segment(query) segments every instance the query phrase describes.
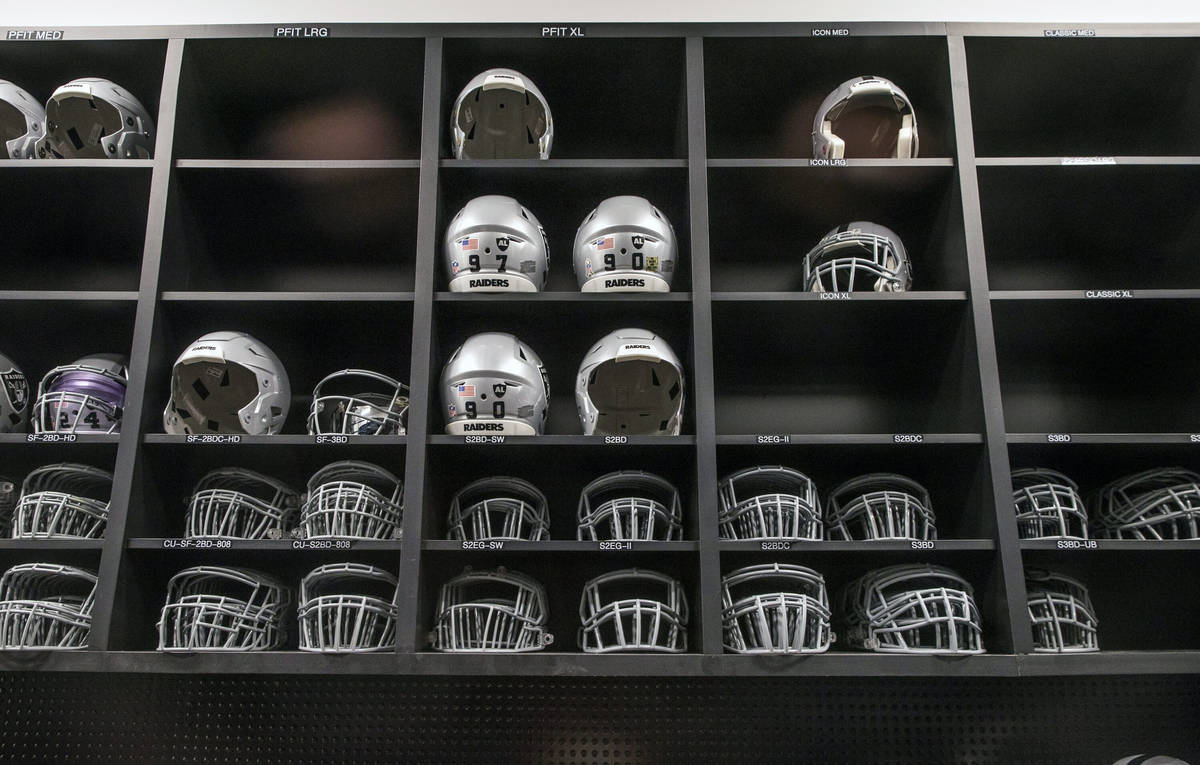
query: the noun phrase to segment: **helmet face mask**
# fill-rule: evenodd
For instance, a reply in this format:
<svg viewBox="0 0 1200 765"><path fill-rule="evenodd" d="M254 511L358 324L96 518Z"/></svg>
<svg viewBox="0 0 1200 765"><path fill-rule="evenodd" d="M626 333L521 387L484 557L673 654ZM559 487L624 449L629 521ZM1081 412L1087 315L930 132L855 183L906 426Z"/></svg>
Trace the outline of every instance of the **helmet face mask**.
<svg viewBox="0 0 1200 765"><path fill-rule="evenodd" d="M127 362L124 356L112 354L97 354L76 360L71 364L53 369L42 378L34 405L34 429L36 433L62 432L111 434L120 432L128 375Z"/></svg>
<svg viewBox="0 0 1200 765"><path fill-rule="evenodd" d="M756 466L743 469L724 477L719 486L719 522L721 538L736 540L775 540L779 539L820 540L824 538L821 508L815 485L808 477L796 470L781 466Z"/></svg>
<svg viewBox="0 0 1200 765"><path fill-rule="evenodd" d="M577 231L573 249L573 267L580 289L585 292L668 292L679 260L674 230L669 220L646 199L636 196L618 196L606 199L586 217Z"/></svg>
<svg viewBox="0 0 1200 765"><path fill-rule="evenodd" d="M672 349L662 338L645 329L627 328L613 331L594 345L581 363L576 380L576 403L584 435L678 435L682 425L684 376L682 365Z"/></svg>
<svg viewBox="0 0 1200 765"><path fill-rule="evenodd" d="M1099 526L1100 535L1115 539L1200 539L1200 474L1181 468L1162 468L1148 470L1119 479L1102 488L1093 499L1094 509L1092 516Z"/></svg>
<svg viewBox="0 0 1200 765"><path fill-rule="evenodd" d="M680 581L659 572L637 569L625 569L601 575L589 581L584 587L580 608L581 624L578 641L581 649L588 653L636 652L681 653L687 651L688 604Z"/></svg>
<svg viewBox="0 0 1200 765"><path fill-rule="evenodd" d="M826 501L825 513L831 539L852 540L933 540L937 538L934 513L928 492L916 481L896 474L876 473L853 478L831 491Z"/></svg>
<svg viewBox="0 0 1200 765"><path fill-rule="evenodd" d="M105 531L112 487L112 474L87 465L71 463L59 463L38 468L28 475L22 485L21 496L14 511L12 535L13 539L58 538L100 539Z"/></svg>
<svg viewBox="0 0 1200 765"><path fill-rule="evenodd" d="M253 570L221 566L197 566L179 571L168 583L167 596L158 624L159 634L158 651L167 652L263 651L280 648L286 641L288 612L294 601L294 591L275 578Z"/></svg>
<svg viewBox="0 0 1200 765"><path fill-rule="evenodd" d="M875 76L861 76L845 81L825 98L815 116L813 130L813 157L819 159L867 158L914 158L918 156L918 136L916 116L911 101L901 89L888 79Z"/></svg>
<svg viewBox="0 0 1200 765"><path fill-rule="evenodd" d="M0 577L0 650L78 650L86 647L90 633L91 616L97 579L94 572L70 566L46 563L24 563L12 567Z"/></svg>
<svg viewBox="0 0 1200 765"><path fill-rule="evenodd" d="M434 650L449 652L509 653L538 651L553 642L553 635L546 631L548 615L546 594L541 585L530 577L501 567L494 570L474 572L469 569L441 586L437 607L437 621L431 636Z"/></svg>
<svg viewBox="0 0 1200 765"><path fill-rule="evenodd" d="M1043 468L1031 468L1012 471L1013 496L1020 539L1088 539L1088 514L1077 485L1071 479L1059 472Z"/></svg>
<svg viewBox="0 0 1200 765"><path fill-rule="evenodd" d="M471 541L492 540L535 541L549 539L550 520L548 503L544 494L528 482L518 478L497 476L480 479L469 484L455 494L452 500L447 521L449 539Z"/></svg>
<svg viewBox="0 0 1200 765"><path fill-rule="evenodd" d="M585 486L581 493L578 509L577 539L596 541L614 540L623 541L668 541L680 539L682 514L678 491L663 478L643 471L617 471L597 478Z"/></svg>
<svg viewBox="0 0 1200 765"><path fill-rule="evenodd" d="M456 99L451 116L452 149L456 159L549 159L553 137L553 120L548 103L534 83L516 70L497 68L481 72L466 85Z"/></svg>
<svg viewBox="0 0 1200 765"><path fill-rule="evenodd" d="M446 418L445 433L452 435L479 433L514 435L541 435L544 431L549 399L548 376L541 360L531 348L509 333L489 332L471 336L452 354L443 369L440 381L443 411Z"/></svg>
<svg viewBox="0 0 1200 765"><path fill-rule="evenodd" d="M189 500L184 537L189 538L241 539L281 539L290 532L298 506L298 495L277 479L242 468L232 467L210 471L197 483Z"/></svg>
<svg viewBox="0 0 1200 765"><path fill-rule="evenodd" d="M164 430L169 434L231 433L257 435L278 433L282 430L290 405L290 382L282 363L270 348L246 333L221 331L206 334L190 344L175 362L171 377L171 396L163 414Z"/></svg>
<svg viewBox="0 0 1200 765"><path fill-rule="evenodd" d="M300 584L297 614L299 629L299 647L300 651L330 653L360 653L386 651L394 649L397 608L397 577L375 566L353 563L334 563L318 567L305 576Z"/></svg>
<svg viewBox="0 0 1200 765"><path fill-rule="evenodd" d="M24 430L29 413L30 389L28 379L15 363L0 353L0 433L20 432Z"/></svg>
<svg viewBox="0 0 1200 765"><path fill-rule="evenodd" d="M871 222L855 221L832 230L811 250L805 255L804 264L805 290L812 292L850 292L854 291L903 292L912 287L912 265L906 250L898 235L889 228Z"/></svg>
<svg viewBox="0 0 1200 765"><path fill-rule="evenodd" d="M926 654L976 654L984 652L979 614L970 584L951 570L941 566L901 564L871 571L848 586L843 593L843 614L847 623L846 637L852 645L883 653Z"/></svg>
<svg viewBox="0 0 1200 765"><path fill-rule="evenodd" d="M448 226L443 243L443 263L451 292L536 292L545 288L549 267L548 241L544 230L537 218L515 199L506 196L491 195L474 198L457 213Z"/></svg>
<svg viewBox="0 0 1200 765"><path fill-rule="evenodd" d="M403 503L403 484L395 475L372 463L348 460L332 463L316 472L309 481L300 511L300 533L305 539L346 538L383 540L400 538L402 531Z"/></svg>
<svg viewBox="0 0 1200 765"><path fill-rule="evenodd" d="M0 80L0 141L4 148L3 159L33 159L37 157L36 145L45 135L46 115L45 109L24 89L6 80Z"/></svg>
<svg viewBox="0 0 1200 765"><path fill-rule="evenodd" d="M834 638L831 626L831 614L824 578L810 568L795 565L772 563L748 566L734 571L722 578L722 613L725 649L734 653L755 654L797 654L820 653L828 650Z"/></svg>
<svg viewBox="0 0 1200 765"><path fill-rule="evenodd" d="M150 159L154 154L155 130L152 118L138 99L111 81L99 78L82 78L68 83L55 90L46 106L46 135L38 144L38 156L45 158L115 158Z"/></svg>
<svg viewBox="0 0 1200 765"><path fill-rule="evenodd" d="M388 376L368 370L346 369L331 374L320 381L314 389L307 425L308 434L375 435L405 435L409 400L409 390L407 386Z"/></svg>
<svg viewBox="0 0 1200 765"><path fill-rule="evenodd" d="M1097 629L1098 621L1087 589L1080 581L1055 573L1031 569L1025 570L1028 609L1033 631L1035 653L1074 653L1098 651Z"/></svg>

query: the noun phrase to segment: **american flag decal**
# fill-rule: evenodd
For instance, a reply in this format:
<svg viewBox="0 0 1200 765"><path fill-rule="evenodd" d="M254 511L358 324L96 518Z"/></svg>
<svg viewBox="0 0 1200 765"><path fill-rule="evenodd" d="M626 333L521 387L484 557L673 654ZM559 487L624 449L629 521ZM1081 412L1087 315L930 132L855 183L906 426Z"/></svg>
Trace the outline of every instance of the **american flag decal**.
<svg viewBox="0 0 1200 765"><path fill-rule="evenodd" d="M460 397L475 397L475 385L457 385L457 395Z"/></svg>
<svg viewBox="0 0 1200 765"><path fill-rule="evenodd" d="M614 249L614 241L612 237L604 237L606 238L599 239L593 242L593 245L597 248L602 250L607 249Z"/></svg>
<svg viewBox="0 0 1200 765"><path fill-rule="evenodd" d="M464 238L458 242L463 250L469 250L478 249L479 246L477 238Z"/></svg>

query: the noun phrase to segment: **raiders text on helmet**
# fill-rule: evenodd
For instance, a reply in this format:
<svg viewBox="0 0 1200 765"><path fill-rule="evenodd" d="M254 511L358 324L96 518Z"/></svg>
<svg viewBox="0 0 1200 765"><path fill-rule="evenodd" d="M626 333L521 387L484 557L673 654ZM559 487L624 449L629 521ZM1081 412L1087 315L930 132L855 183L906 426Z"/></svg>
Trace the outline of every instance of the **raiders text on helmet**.
<svg viewBox="0 0 1200 765"><path fill-rule="evenodd" d="M549 399L548 377L542 361L530 347L511 334L490 331L469 337L451 356L443 369L440 382L442 407L446 421L445 432L452 435L475 433L501 433L509 435L541 435L544 431Z"/></svg>
<svg viewBox="0 0 1200 765"><path fill-rule="evenodd" d="M260 435L280 433L289 409L291 391L287 373L278 357L267 346L248 334L234 331L219 331L205 335L189 345L175 362L172 370L170 399L163 414L164 428L169 435L221 433Z"/></svg>
<svg viewBox="0 0 1200 765"><path fill-rule="evenodd" d="M4 146L3 159L36 159L36 144L45 134L46 110L24 89L6 80L0 80L0 140Z"/></svg>
<svg viewBox="0 0 1200 765"><path fill-rule="evenodd" d="M451 130L454 156L458 159L549 159L553 137L553 120L548 103L539 90L527 77L511 69L495 68L480 73L465 86L456 99L451 116Z"/></svg>
<svg viewBox="0 0 1200 765"><path fill-rule="evenodd" d="M28 380L19 367L6 356L0 353L0 433L23 432L28 418L30 393Z"/></svg>
<svg viewBox="0 0 1200 765"><path fill-rule="evenodd" d="M865 158L914 158L918 156L918 136L916 115L912 103L904 92L890 80L876 76L861 76L845 81L824 99L815 116L813 130L813 157L819 159Z"/></svg>
<svg viewBox="0 0 1200 765"><path fill-rule="evenodd" d="M544 230L534 214L510 196L489 195L475 198L466 204L449 223L443 242L443 265L451 292L475 291L482 292L536 292L545 287L549 266L548 243Z"/></svg>
<svg viewBox="0 0 1200 765"><path fill-rule="evenodd" d="M620 292L665 292L670 290L671 282L678 265L678 250L673 227L664 215L646 199L638 196L617 196L606 199L586 217L576 233L573 250L573 267L580 289L585 292L613 291Z"/></svg>
<svg viewBox="0 0 1200 765"><path fill-rule="evenodd" d="M136 97L111 81L100 78L81 78L70 82L56 89L46 105L46 134L38 146L38 156L42 158L117 158L148 159L154 155L155 128L150 114Z"/></svg>
<svg viewBox="0 0 1200 765"><path fill-rule="evenodd" d="M576 404L584 435L678 435L681 429L684 400L684 374L680 361L666 341L646 329L626 328L613 331L596 343L585 356L577 373L575 389Z"/></svg>
<svg viewBox="0 0 1200 765"><path fill-rule="evenodd" d="M81 433L116 433L120 431L128 379L127 359L123 356L115 354L94 354L77 360L71 364L52 369L41 380L34 405L33 425L36 433L58 432Z"/></svg>

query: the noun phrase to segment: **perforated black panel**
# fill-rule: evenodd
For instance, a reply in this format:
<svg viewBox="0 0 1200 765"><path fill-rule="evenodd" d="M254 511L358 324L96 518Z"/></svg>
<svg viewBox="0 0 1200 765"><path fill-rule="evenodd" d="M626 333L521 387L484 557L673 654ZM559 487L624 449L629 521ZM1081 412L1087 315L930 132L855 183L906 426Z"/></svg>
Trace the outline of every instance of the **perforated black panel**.
<svg viewBox="0 0 1200 765"><path fill-rule="evenodd" d="M1038 763L1106 765L1121 756L1154 750L1200 762L1200 683L1192 677L969 679L685 679L373 678L116 675L6 673L0 676L0 760L75 762L395 762L662 763L669 762Z"/></svg>

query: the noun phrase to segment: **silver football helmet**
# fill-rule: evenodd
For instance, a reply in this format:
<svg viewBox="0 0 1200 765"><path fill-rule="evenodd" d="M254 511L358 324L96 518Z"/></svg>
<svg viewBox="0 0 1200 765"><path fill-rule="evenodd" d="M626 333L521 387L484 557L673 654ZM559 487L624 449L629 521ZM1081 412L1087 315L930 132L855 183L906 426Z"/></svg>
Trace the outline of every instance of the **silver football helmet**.
<svg viewBox="0 0 1200 765"><path fill-rule="evenodd" d="M293 590L274 577L250 569L202 565L181 570L168 583L166 602L157 625L159 633L158 651L166 652L264 651L282 648L287 636L287 615L295 599Z"/></svg>
<svg viewBox="0 0 1200 765"><path fill-rule="evenodd" d="M831 491L825 502L825 517L831 540L936 540L936 520L928 492L916 481L901 475L885 473L873 473L850 479Z"/></svg>
<svg viewBox="0 0 1200 765"><path fill-rule="evenodd" d="M954 571L941 566L902 564L870 571L846 587L842 594L842 613L846 621L846 638L851 645L882 653L923 654L978 654L984 652L981 624L971 585Z"/></svg>
<svg viewBox="0 0 1200 765"><path fill-rule="evenodd" d="M60 463L37 468L25 478L13 518L12 537L18 539L63 537L86 539L100 539L105 532L113 479L112 474L87 465L71 463Z"/></svg>
<svg viewBox="0 0 1200 765"><path fill-rule="evenodd" d="M897 234L885 226L865 221L855 221L830 231L804 257L804 278L805 290L813 292L849 292L854 291L903 292L912 288L912 264L904 245Z"/></svg>
<svg viewBox="0 0 1200 765"><path fill-rule="evenodd" d="M174 435L220 433L259 435L280 433L289 411L291 391L287 373L282 363L270 348L246 333L229 331L207 333L190 344L174 363L171 378L171 395L163 415L165 433Z"/></svg>
<svg viewBox="0 0 1200 765"><path fill-rule="evenodd" d="M401 480L387 470L368 462L347 460L332 463L317 471L309 480L300 510L300 534L306 538L344 538L386 540L400 538L402 531L403 503L403 485Z"/></svg>
<svg viewBox="0 0 1200 765"><path fill-rule="evenodd" d="M437 621L430 637L434 650L449 652L478 652L497 653L538 651L553 642L553 635L547 631L548 613L546 593L541 585L531 577L499 567L493 570L473 571L468 567L463 573L445 583L441 588L437 605Z"/></svg>
<svg viewBox="0 0 1200 765"><path fill-rule="evenodd" d="M443 263L451 292L537 292L545 288L549 267L548 239L538 219L513 197L489 195L475 198L466 204L449 223L443 242Z"/></svg>
<svg viewBox="0 0 1200 765"><path fill-rule="evenodd" d="M553 138L553 120L548 102L533 82L513 69L493 68L476 75L462 90L455 101L451 117L452 146L455 159L549 159Z"/></svg>
<svg viewBox="0 0 1200 765"><path fill-rule="evenodd" d="M818 159L865 158L914 158L918 156L918 133L916 116L912 103L904 92L890 80L876 76L861 76L845 81L825 98L816 113L813 129L813 157Z"/></svg>
<svg viewBox="0 0 1200 765"><path fill-rule="evenodd" d="M740 568L723 577L721 586L722 596L723 645L727 651L744 654L797 654L820 653L828 650L835 637L831 627L831 614L824 578L814 570L799 565L768 563Z"/></svg>
<svg viewBox="0 0 1200 765"><path fill-rule="evenodd" d="M45 135L46 115L45 109L24 89L6 80L0 80L0 138L5 148L3 159L32 159L37 157L36 144Z"/></svg>
<svg viewBox="0 0 1200 765"><path fill-rule="evenodd" d="M46 134L36 147L40 158L115 158L148 159L154 155L155 128L150 114L135 96L109 80L92 77L74 80L56 89L46 105Z"/></svg>
<svg viewBox="0 0 1200 765"><path fill-rule="evenodd" d="M451 356L443 369L440 382L443 411L446 418L445 433L453 435L488 433L515 435L539 435L543 433L548 409L549 387L546 369L538 355L527 345L509 333L489 332L471 336Z"/></svg>
<svg viewBox="0 0 1200 765"><path fill-rule="evenodd" d="M76 567L47 563L24 563L12 567L0 577L0 650L69 650L85 648L88 642L97 577L94 572Z"/></svg>
<svg viewBox="0 0 1200 765"><path fill-rule="evenodd" d="M677 356L666 341L648 330L626 328L616 330L601 338L587 353L581 363L576 377L575 394L577 408L584 435L679 435L683 417L684 395L684 369Z"/></svg>
<svg viewBox="0 0 1200 765"><path fill-rule="evenodd" d="M184 536L190 538L243 539L282 539L291 531L299 502L297 493L281 481L266 475L238 467L227 467L214 470L205 475L195 486L188 502Z"/></svg>
<svg viewBox="0 0 1200 765"><path fill-rule="evenodd" d="M679 493L670 482L654 474L638 470L624 470L608 473L590 482L582 490L577 510L578 523L577 536L579 540L602 541L610 540L629 541L669 541L681 539L682 513Z"/></svg>
<svg viewBox="0 0 1200 765"><path fill-rule="evenodd" d="M299 647L301 651L331 653L364 653L393 650L395 643L397 604L397 577L378 567L356 563L334 563L320 566L308 573L300 582L297 612L299 627Z"/></svg>
<svg viewBox="0 0 1200 765"><path fill-rule="evenodd" d="M41 379L34 404L33 424L35 433L62 432L72 433L111 434L120 432L128 378L127 357L114 354L94 354L77 360L70 364L52 369Z"/></svg>
<svg viewBox="0 0 1200 765"><path fill-rule="evenodd" d="M821 508L816 487L812 480L798 471L787 467L766 465L746 468L726 476L719 484L719 508L718 519L721 538L733 540L822 540L824 535Z"/></svg>
<svg viewBox="0 0 1200 765"><path fill-rule="evenodd" d="M1103 487L1093 499L1093 519L1099 524L1099 535L1114 539L1147 539L1160 540L1183 539L1200 539L1200 474L1182 468L1175 467L1148 470L1122 478Z"/></svg>
<svg viewBox="0 0 1200 765"><path fill-rule="evenodd" d="M584 220L577 230L573 250L573 267L580 289L585 292L669 292L679 257L674 230L669 220L645 198L638 196L616 196L604 200Z"/></svg>
<svg viewBox="0 0 1200 765"><path fill-rule="evenodd" d="M580 648L587 653L641 652L681 653L687 651L688 605L683 588L678 580L659 572L633 568L610 572L594 578L585 584L580 605L580 627L578 641Z"/></svg>
<svg viewBox="0 0 1200 765"><path fill-rule="evenodd" d="M1088 539L1088 514L1077 485L1070 478L1059 472L1044 468L1028 468L1011 472L1013 497L1020 539Z"/></svg>
<svg viewBox="0 0 1200 765"><path fill-rule="evenodd" d="M25 428L29 411L30 390L28 380L22 371L12 360L0 353L0 433L22 432Z"/></svg>
<svg viewBox="0 0 1200 765"><path fill-rule="evenodd" d="M405 435L410 395L408 386L384 374L362 369L345 369L326 376L315 386L307 422L308 434L375 435Z"/></svg>
<svg viewBox="0 0 1200 765"><path fill-rule="evenodd" d="M479 479L469 484L456 493L452 499L447 521L449 539L474 541L489 540L539 541L549 539L550 516L548 503L545 495L529 482L513 477L497 476Z"/></svg>
<svg viewBox="0 0 1200 765"><path fill-rule="evenodd" d="M1032 626L1035 652L1048 653L1074 653L1098 651L1098 620L1087 589L1081 582L1066 576L1046 571L1027 568L1025 574L1028 610Z"/></svg>

